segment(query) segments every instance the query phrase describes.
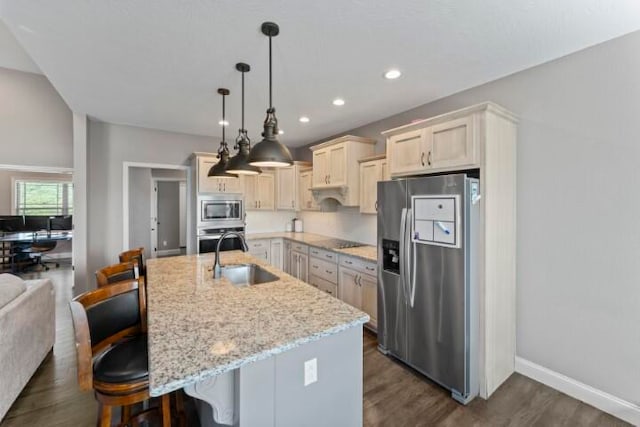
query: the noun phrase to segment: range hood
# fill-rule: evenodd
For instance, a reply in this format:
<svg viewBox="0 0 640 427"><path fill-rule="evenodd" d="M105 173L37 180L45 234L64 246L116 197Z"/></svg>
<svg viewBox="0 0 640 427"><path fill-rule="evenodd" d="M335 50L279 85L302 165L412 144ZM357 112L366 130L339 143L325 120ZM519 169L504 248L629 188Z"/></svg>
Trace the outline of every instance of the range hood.
<svg viewBox="0 0 640 427"><path fill-rule="evenodd" d="M349 187L345 185L338 185L334 186L312 187L310 188L313 197L316 202L321 208L322 211L329 212L336 211L338 205L349 206L353 206L349 204Z"/></svg>

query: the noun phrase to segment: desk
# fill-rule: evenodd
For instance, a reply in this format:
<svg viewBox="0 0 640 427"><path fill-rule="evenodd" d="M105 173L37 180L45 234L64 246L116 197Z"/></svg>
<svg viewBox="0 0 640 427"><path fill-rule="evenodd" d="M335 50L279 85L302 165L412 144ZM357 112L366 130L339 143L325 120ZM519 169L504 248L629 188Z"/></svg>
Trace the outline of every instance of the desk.
<svg viewBox="0 0 640 427"><path fill-rule="evenodd" d="M54 241L59 241L72 240L72 231L54 231L50 232L44 231L39 231L37 232L9 232L0 234L0 242L5 243L9 243L9 256L11 259L11 271L16 273L15 256L22 251L15 251L21 244L30 243L34 243Z"/></svg>

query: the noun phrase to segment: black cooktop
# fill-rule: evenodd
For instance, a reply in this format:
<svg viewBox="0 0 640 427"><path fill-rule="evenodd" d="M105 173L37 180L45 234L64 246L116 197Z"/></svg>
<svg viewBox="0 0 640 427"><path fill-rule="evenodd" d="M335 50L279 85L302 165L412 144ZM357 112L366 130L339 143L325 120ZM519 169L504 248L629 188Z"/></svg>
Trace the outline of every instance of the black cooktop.
<svg viewBox="0 0 640 427"><path fill-rule="evenodd" d="M364 246L364 244L356 242L343 240L339 239L329 239L315 242L312 245L318 246L329 249L343 249L357 247Z"/></svg>

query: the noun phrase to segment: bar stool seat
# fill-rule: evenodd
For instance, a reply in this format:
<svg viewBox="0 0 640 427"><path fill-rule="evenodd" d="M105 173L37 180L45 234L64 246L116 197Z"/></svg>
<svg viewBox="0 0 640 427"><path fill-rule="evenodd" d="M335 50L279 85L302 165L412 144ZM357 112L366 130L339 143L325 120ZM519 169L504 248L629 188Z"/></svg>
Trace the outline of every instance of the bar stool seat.
<svg viewBox="0 0 640 427"><path fill-rule="evenodd" d="M118 343L108 349L95 359L93 366L93 374L96 381L107 383L118 383L118 384L130 382L148 380L148 367L147 334L141 334Z"/></svg>

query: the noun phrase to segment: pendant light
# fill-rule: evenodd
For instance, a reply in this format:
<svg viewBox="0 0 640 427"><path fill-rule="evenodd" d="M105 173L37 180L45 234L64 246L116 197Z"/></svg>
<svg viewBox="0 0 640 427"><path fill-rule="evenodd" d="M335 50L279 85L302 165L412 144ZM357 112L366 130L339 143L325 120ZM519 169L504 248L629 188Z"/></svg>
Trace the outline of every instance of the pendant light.
<svg viewBox="0 0 640 427"><path fill-rule="evenodd" d="M222 140L219 147L217 157L219 160L216 164L211 167L208 173L209 177L230 177L236 178L237 176L226 172L226 168L229 160L229 153L228 146L225 139L225 97L231 92L227 89L219 87L218 92L222 97Z"/></svg>
<svg viewBox="0 0 640 427"><path fill-rule="evenodd" d="M232 158L229 161L226 168L227 172L237 175L256 175L262 172L259 168L249 164L248 160L250 149L250 141L244 123L244 83L245 73L250 71L250 66L245 63L236 63L236 69L242 73L241 98L241 125L234 149L238 150L237 154Z"/></svg>
<svg viewBox="0 0 640 427"><path fill-rule="evenodd" d="M280 143L277 138L278 130L277 119L275 115L275 109L272 102L272 37L279 35L279 29L278 25L272 22L264 22L261 27L262 33L269 37L269 106L265 120L263 125L264 129L262 134L263 140L254 146L251 150L249 156L249 164L260 167L285 167L293 164L293 160L289 150L286 146Z"/></svg>

